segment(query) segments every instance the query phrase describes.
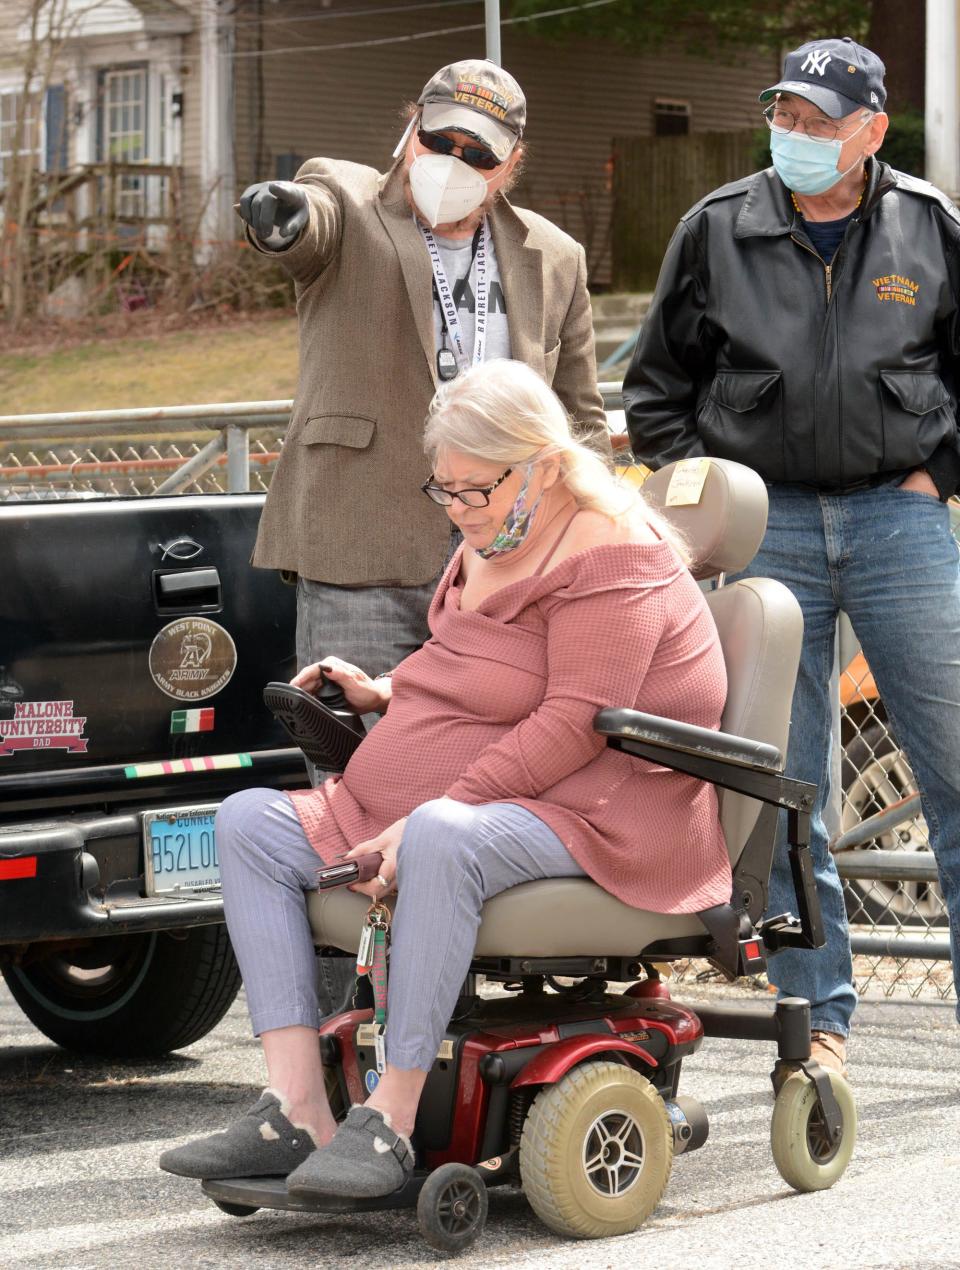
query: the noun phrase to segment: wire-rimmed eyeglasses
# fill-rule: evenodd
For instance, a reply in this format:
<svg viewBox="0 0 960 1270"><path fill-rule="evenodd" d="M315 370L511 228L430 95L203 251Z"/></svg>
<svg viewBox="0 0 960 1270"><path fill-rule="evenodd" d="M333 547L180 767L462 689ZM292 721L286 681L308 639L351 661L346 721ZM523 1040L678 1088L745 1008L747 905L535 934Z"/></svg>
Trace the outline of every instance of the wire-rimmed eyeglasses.
<svg viewBox="0 0 960 1270"><path fill-rule="evenodd" d="M762 114L771 132L788 133L798 127L812 140L828 143L836 140L841 132L853 121L849 120L834 121L823 115L814 115L804 119L778 102L773 102L763 110ZM862 117L861 127L870 116L870 112L864 111Z"/></svg>

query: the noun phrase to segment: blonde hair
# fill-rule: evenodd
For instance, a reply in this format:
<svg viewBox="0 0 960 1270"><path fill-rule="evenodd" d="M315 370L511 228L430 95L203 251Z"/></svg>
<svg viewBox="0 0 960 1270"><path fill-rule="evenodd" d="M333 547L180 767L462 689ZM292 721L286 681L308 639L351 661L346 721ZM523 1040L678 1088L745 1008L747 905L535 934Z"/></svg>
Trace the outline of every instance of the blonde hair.
<svg viewBox="0 0 960 1270"><path fill-rule="evenodd" d="M652 509L635 489L622 481L601 454L575 438L570 417L552 389L526 363L496 358L470 368L439 388L431 403L425 424L424 448L433 465L444 450L453 449L488 462L508 466L554 459L559 462L560 478L580 508L596 511L614 520L639 510L645 520L672 545L686 564L690 554L674 528Z"/></svg>

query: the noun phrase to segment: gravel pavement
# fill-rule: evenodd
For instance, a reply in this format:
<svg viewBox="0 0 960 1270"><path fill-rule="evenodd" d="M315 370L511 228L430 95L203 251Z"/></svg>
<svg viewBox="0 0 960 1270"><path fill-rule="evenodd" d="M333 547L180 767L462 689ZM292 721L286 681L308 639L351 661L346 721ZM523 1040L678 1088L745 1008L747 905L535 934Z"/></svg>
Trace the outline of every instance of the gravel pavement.
<svg viewBox="0 0 960 1270"><path fill-rule="evenodd" d="M783 1270L960 1267L960 1040L952 1004L881 1001L861 1004L850 1066L861 1119L857 1150L845 1177L830 1191L798 1196L786 1187L773 1166L769 1148L771 1045L710 1040L685 1066L680 1090L702 1100L710 1116L711 1136L703 1150L676 1159L664 1200L642 1230L620 1239L583 1243L559 1239L538 1223L519 1189L492 1190L486 1237L457 1263L463 1267L566 1268L577 1270L654 1266L659 1270L719 1270L751 1262ZM0 1266L99 1269L133 1261L140 1270L171 1267L434 1267L440 1260L422 1243L411 1212L333 1218L263 1212L242 1220L226 1216L201 1196L198 1185L159 1172L155 1161L161 1149L199 1133L213 1131L255 1101L264 1080L258 1044L249 1036L242 996L214 1033L176 1057L139 1064L82 1059L55 1048L30 1026L0 985ZM729 995L730 989L683 988L683 1000Z"/></svg>

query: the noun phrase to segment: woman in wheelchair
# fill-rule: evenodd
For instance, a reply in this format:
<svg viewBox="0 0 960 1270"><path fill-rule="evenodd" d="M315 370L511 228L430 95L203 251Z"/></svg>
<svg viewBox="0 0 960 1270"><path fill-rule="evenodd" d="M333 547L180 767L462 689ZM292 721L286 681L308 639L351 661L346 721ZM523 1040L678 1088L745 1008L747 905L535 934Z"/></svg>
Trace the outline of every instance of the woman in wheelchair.
<svg viewBox="0 0 960 1270"><path fill-rule="evenodd" d="M383 679L333 658L303 670L292 683L312 691L325 675L340 685L355 711L383 713L342 773L317 789L287 793L255 788L228 797L216 819L226 918L245 984L252 1025L263 1046L270 1085L252 1110L224 1131L163 1153L161 1167L191 1177L287 1176L290 1194L385 1195L402 1185L414 1166L410 1142L418 1101L469 967L482 905L501 891L533 879L587 875L627 904L666 913L695 912L730 899L731 877L713 786L608 748L591 726L597 710L616 704L717 729L727 682L715 626L673 533L592 451L576 441L560 401L535 373L519 362L495 361L472 369L440 388L426 423L425 446L434 470L423 492L441 506L464 537L431 602L429 641ZM384 858L377 879L353 888L393 908L384 1074L363 1106L354 1106L338 1126L328 1106L317 1038L316 960L306 903L319 865L374 852Z"/></svg>

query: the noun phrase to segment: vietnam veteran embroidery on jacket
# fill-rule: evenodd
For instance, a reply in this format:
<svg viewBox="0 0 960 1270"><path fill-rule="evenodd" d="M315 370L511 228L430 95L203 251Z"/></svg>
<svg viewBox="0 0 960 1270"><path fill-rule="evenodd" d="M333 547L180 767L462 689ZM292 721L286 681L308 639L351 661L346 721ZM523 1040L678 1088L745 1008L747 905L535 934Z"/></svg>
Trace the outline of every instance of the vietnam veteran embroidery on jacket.
<svg viewBox="0 0 960 1270"><path fill-rule="evenodd" d="M916 296L919 290L919 283L899 275L886 275L872 279L879 301L902 303L916 306Z"/></svg>

